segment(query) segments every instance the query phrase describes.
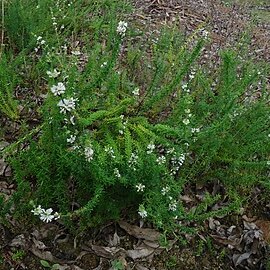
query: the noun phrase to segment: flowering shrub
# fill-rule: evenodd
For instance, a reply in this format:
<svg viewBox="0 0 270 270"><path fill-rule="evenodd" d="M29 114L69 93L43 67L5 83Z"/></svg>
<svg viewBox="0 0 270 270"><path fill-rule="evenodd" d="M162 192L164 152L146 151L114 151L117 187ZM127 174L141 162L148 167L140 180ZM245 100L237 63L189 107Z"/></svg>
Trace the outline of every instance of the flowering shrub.
<svg viewBox="0 0 270 270"><path fill-rule="evenodd" d="M116 21L112 14L106 27L97 29L103 40L96 39L90 48L71 48L64 44L58 44L59 48L50 48L38 33L37 46L32 50L43 69L46 90L44 101L40 109L41 125L37 132L19 143L21 147L10 159L17 185L17 192L12 199L19 211L32 200L39 206L28 210L45 222L53 221L59 218L82 228L96 225L107 220L120 218L124 211L137 218L146 219L166 230L172 230L184 220L196 221L234 209L239 202L230 196L231 204L219 210L207 211L208 207L214 204L219 197L206 194L204 199L193 211L187 211L181 195L186 185L201 181L205 183L218 179L232 189L237 190L238 185L250 186L259 182L266 184L269 154L269 118L267 114L269 98L267 92L256 100L245 98L245 93L259 81L263 81L263 76L259 75L255 66L244 63L235 64L233 52L226 52L223 56L223 63L216 73L210 73L208 69L196 63L201 50L207 41L207 30L197 31L195 40L185 42L172 32L166 31L160 36L158 41L145 48L145 53L138 50L134 44L127 45L131 24L124 21ZM150 49L152 59L148 62L146 55ZM56 19L52 19L53 26L57 27ZM81 57L88 60L80 63ZM50 207L46 210L39 205Z"/></svg>

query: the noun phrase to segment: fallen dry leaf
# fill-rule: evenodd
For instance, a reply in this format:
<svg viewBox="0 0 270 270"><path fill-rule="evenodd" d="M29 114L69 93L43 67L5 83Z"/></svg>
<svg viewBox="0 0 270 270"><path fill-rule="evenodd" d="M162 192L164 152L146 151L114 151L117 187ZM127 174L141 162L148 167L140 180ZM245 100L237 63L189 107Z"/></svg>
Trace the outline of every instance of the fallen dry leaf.
<svg viewBox="0 0 270 270"><path fill-rule="evenodd" d="M235 248L240 245L240 244L242 240L243 236L240 236L240 238L238 237L233 238L235 239L229 239L229 238L216 235L212 235L210 236L219 243L225 245L229 245Z"/></svg>
<svg viewBox="0 0 270 270"><path fill-rule="evenodd" d="M244 215L242 216L243 220L245 220L247 222L253 222L258 218L256 216L250 217L246 216L248 215Z"/></svg>
<svg viewBox="0 0 270 270"><path fill-rule="evenodd" d="M195 200L186 195L181 195L180 198L180 200L184 201L185 203L189 203L194 201Z"/></svg>
<svg viewBox="0 0 270 270"><path fill-rule="evenodd" d="M248 259L251 255L253 253L249 252L247 252L243 254L234 254L233 257L233 261L235 266L236 266L240 265L243 261Z"/></svg>
<svg viewBox="0 0 270 270"><path fill-rule="evenodd" d="M126 252L123 248L117 247L108 247L91 244L90 243L90 247L89 247L85 245L84 244L82 248L87 251L91 251L93 252L98 256L110 259L112 259L121 255L125 255L126 253Z"/></svg>
<svg viewBox="0 0 270 270"><path fill-rule="evenodd" d="M155 249L151 248L137 248L133 250L127 250L127 255L134 260L145 258L153 254Z"/></svg>
<svg viewBox="0 0 270 270"><path fill-rule="evenodd" d="M253 230L257 229L257 227L255 223L243 221L245 229L249 230Z"/></svg>
<svg viewBox="0 0 270 270"><path fill-rule="evenodd" d="M109 235L109 239L108 240L109 244L111 247L116 246L118 246L120 243L120 238L117 233L116 231L113 236L111 235Z"/></svg>
<svg viewBox="0 0 270 270"><path fill-rule="evenodd" d="M152 241L157 241L161 238L160 237L161 234L157 231L153 229L145 228L141 228L135 225L131 225L128 223L123 221L119 221L121 222L118 222L120 227L126 231L129 234L137 238L138 239L144 239Z"/></svg>
<svg viewBox="0 0 270 270"><path fill-rule="evenodd" d="M262 231L264 240L270 244L270 221L262 220L257 220L255 223L260 230Z"/></svg>

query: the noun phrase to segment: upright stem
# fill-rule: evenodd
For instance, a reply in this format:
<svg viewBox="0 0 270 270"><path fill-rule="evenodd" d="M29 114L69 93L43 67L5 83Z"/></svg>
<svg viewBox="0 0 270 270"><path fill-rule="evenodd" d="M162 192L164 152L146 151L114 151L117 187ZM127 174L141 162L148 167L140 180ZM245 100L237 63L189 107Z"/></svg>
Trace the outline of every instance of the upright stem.
<svg viewBox="0 0 270 270"><path fill-rule="evenodd" d="M2 18L1 25L1 40L0 55L0 59L1 59L3 48L4 50L4 22L5 24L4 17L5 16L4 9L4 4L5 0L2 0L1 10L2 8L1 14Z"/></svg>

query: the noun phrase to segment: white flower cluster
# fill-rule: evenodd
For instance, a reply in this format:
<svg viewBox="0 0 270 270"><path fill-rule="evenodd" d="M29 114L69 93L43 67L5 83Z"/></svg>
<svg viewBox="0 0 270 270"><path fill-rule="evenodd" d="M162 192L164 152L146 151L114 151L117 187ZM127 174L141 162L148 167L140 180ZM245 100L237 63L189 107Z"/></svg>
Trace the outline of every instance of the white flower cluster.
<svg viewBox="0 0 270 270"><path fill-rule="evenodd" d="M187 93L190 93L190 89L188 88L188 84L186 83L185 82L182 86L183 91Z"/></svg>
<svg viewBox="0 0 270 270"><path fill-rule="evenodd" d="M135 88L132 92L133 95L137 97L140 95L140 89L139 88Z"/></svg>
<svg viewBox="0 0 270 270"><path fill-rule="evenodd" d="M93 160L94 150L93 151L92 147L86 147L84 150L84 155L86 160L89 162L92 160Z"/></svg>
<svg viewBox="0 0 270 270"><path fill-rule="evenodd" d="M66 139L67 143L73 144L74 143L76 139L76 135L71 134L67 139L67 141Z"/></svg>
<svg viewBox="0 0 270 270"><path fill-rule="evenodd" d="M40 50L43 45L45 45L46 41L41 37L43 36L38 36L37 38L36 36L37 44L37 45L34 49L36 53Z"/></svg>
<svg viewBox="0 0 270 270"><path fill-rule="evenodd" d="M57 31L57 27L58 23L57 23L55 15L54 17L52 12L51 11L52 17L51 16L52 20L52 24L54 27L55 31Z"/></svg>
<svg viewBox="0 0 270 270"><path fill-rule="evenodd" d="M159 165L167 163L166 162L166 157L162 155L163 156L158 157L156 160L156 161Z"/></svg>
<svg viewBox="0 0 270 270"><path fill-rule="evenodd" d="M51 88L51 92L56 96L61 96L59 95L64 94L66 89L64 84L61 82L60 81L57 85L53 85ZM48 75L48 72L47 73Z"/></svg>
<svg viewBox="0 0 270 270"><path fill-rule="evenodd" d="M192 115L190 112L190 109L186 109L185 111L186 115L186 117L182 122L186 125L188 125L190 122L190 120L189 120Z"/></svg>
<svg viewBox="0 0 270 270"><path fill-rule="evenodd" d="M152 143L148 144L147 149L147 154L149 154L153 153L153 152L155 149L155 144L154 144L151 142Z"/></svg>
<svg viewBox="0 0 270 270"><path fill-rule="evenodd" d="M145 188L145 187L146 186L141 183L140 183L135 186L137 190L137 192L143 192Z"/></svg>
<svg viewBox="0 0 270 270"><path fill-rule="evenodd" d="M170 197L168 198L172 201L169 203L169 211L176 211L177 209L177 201L172 199L172 197Z"/></svg>
<svg viewBox="0 0 270 270"><path fill-rule="evenodd" d="M40 207L42 206L40 205L37 207L36 207L32 210L31 211L33 214L39 216L40 220L47 223L60 218L60 216L56 211L54 214L52 208L50 208L46 210Z"/></svg>
<svg viewBox="0 0 270 270"><path fill-rule="evenodd" d="M124 119L124 115L120 115L120 119L122 120L122 129L119 130L119 132L122 136L124 133L124 129L125 131L128 121L128 120L123 121Z"/></svg>
<svg viewBox="0 0 270 270"><path fill-rule="evenodd" d="M191 128L191 132L194 134L195 133L199 133L200 132L200 128Z"/></svg>
<svg viewBox="0 0 270 270"><path fill-rule="evenodd" d="M48 71L46 72L47 74L50 78L56 78L60 75L60 71L59 73L55 68L53 71Z"/></svg>
<svg viewBox="0 0 270 270"><path fill-rule="evenodd" d="M142 218L148 217L147 216L148 214L143 205L141 205L140 204L138 213L141 217Z"/></svg>
<svg viewBox="0 0 270 270"><path fill-rule="evenodd" d="M116 30L118 34L122 37L124 37L127 29L127 22L124 21L120 21L118 24L117 29L118 30Z"/></svg>
<svg viewBox="0 0 270 270"><path fill-rule="evenodd" d="M121 175L118 168L114 168L114 175L118 178L122 177L121 176Z"/></svg>
<svg viewBox="0 0 270 270"><path fill-rule="evenodd" d="M161 193L164 197L170 190L170 187L168 186L164 187L163 187L161 191Z"/></svg>
<svg viewBox="0 0 270 270"><path fill-rule="evenodd" d="M106 146L104 150L104 151L108 154L114 159L117 157L115 156L113 148L110 146Z"/></svg>
<svg viewBox="0 0 270 270"><path fill-rule="evenodd" d="M170 175L174 175L178 172L180 168L183 164L185 160L186 157L185 154L181 154L179 157L175 156L173 156L171 160L172 168L170 172Z"/></svg>
<svg viewBox="0 0 270 270"><path fill-rule="evenodd" d="M194 79L195 77L196 72L193 68L193 70L191 70L189 77L190 80Z"/></svg>
<svg viewBox="0 0 270 270"><path fill-rule="evenodd" d="M135 165L137 164L138 160L138 155L134 153L132 153L128 161L129 166L131 169L132 167L135 172L136 170Z"/></svg>
<svg viewBox="0 0 270 270"><path fill-rule="evenodd" d="M76 102L78 99L71 97L72 98L63 99L58 102L57 106L60 107L60 112L66 114L68 112L72 112L70 111L75 110L76 104Z"/></svg>
<svg viewBox="0 0 270 270"><path fill-rule="evenodd" d="M76 102L79 100L76 98L72 98L74 97L68 98L62 98L61 96L61 100L57 103L57 105L60 109L60 113L67 114L67 112L71 112L71 111L75 110L76 104ZM53 95L56 96L60 96L66 93L66 87L63 82L58 82L56 85L52 85L50 89ZM52 71L47 71L47 75L52 78L57 78L60 74L60 72L55 69ZM66 124L71 123L69 124L75 125L75 120L74 122L75 117L74 115L70 115L70 116L65 118L64 120ZM66 142L73 143L74 138L71 138ZM68 76L65 76L64 79L68 78Z"/></svg>

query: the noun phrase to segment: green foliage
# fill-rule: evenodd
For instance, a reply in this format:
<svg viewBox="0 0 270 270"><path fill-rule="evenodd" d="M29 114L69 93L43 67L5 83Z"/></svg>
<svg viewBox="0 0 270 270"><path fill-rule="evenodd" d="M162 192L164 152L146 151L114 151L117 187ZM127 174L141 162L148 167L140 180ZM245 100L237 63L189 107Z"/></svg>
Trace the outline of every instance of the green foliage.
<svg viewBox="0 0 270 270"><path fill-rule="evenodd" d="M37 217L46 212L37 205L60 212L61 219L69 226L83 230L90 226L95 226L107 221L119 219L124 212L147 219L166 232L174 232L178 229L190 232L193 228L180 226L182 221L199 222L213 216L236 211L242 201L237 191L242 187L249 187L260 183L266 186L269 167L269 94L264 87L264 77L253 63L238 60L234 51L222 52L222 65L214 72L198 64L200 52L207 40L200 36L200 31L196 31L191 39L185 40L174 30L165 29L158 40L146 47L127 41L142 36L129 25L125 37L117 32L118 23L121 19L117 12L125 9L124 3L99 0L87 6L83 0L74 8L83 7L78 14L67 5L61 5L63 14L72 15L66 18L55 11L60 2L43 1L51 6L59 20L56 25L66 24L62 33L52 27L51 15L43 11L43 3L35 10L39 15L34 19L29 12L29 4L34 1L19 2L17 7L12 0L7 9L10 19L18 13L21 24L17 22L7 31L12 45L16 46L19 55L27 64L15 66L24 71L27 65L34 66L32 79L39 77L34 88L43 93L44 101L37 110L41 123L40 127L34 129L10 147L9 160L13 169L17 190L9 202L13 207L14 215L21 218L31 211L34 203ZM187 185L213 183L218 181L224 185L228 195L228 204L217 210L212 210L223 194L205 193L201 201L189 210L180 197ZM254 99L247 96L256 87L260 87L261 96ZM70 35L74 32L85 46L74 45ZM50 18L43 23L40 19L47 14ZM79 31L89 27L89 35ZM22 84L29 85L27 75ZM38 44L38 50L34 53L32 49ZM99 15L88 16L89 11ZM15 29L20 30L15 38ZM45 44L40 42L44 36ZM29 26L25 23L29 18Z"/></svg>
<svg viewBox="0 0 270 270"><path fill-rule="evenodd" d="M7 56L4 54L2 54L0 60L0 111L9 117L14 120L18 118L18 106L17 102L14 97L14 92L18 78L14 72L11 62L13 60L8 60Z"/></svg>
<svg viewBox="0 0 270 270"><path fill-rule="evenodd" d="M20 262L25 256L26 255L24 250L16 250L13 254L12 252L12 257L11 255L12 260L19 262Z"/></svg>
<svg viewBox="0 0 270 270"><path fill-rule="evenodd" d="M124 265L123 264L120 260L113 260L111 264L112 265L112 269L115 270L121 270L125 269Z"/></svg>
<svg viewBox="0 0 270 270"><path fill-rule="evenodd" d="M58 264L54 264L52 265L48 262L44 260L40 260L40 264L45 268L50 268L48 269L55 270L60 269L60 265Z"/></svg>

